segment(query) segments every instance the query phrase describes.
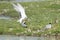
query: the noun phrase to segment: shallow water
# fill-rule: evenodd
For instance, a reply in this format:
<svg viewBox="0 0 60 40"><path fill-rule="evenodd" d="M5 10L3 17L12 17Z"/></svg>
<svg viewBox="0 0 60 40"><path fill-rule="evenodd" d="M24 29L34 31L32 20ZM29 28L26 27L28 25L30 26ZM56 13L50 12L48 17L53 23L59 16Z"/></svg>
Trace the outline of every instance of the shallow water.
<svg viewBox="0 0 60 40"><path fill-rule="evenodd" d="M17 2L28 2L39 1L46 1L44 0L14 0Z"/></svg>
<svg viewBox="0 0 60 40"><path fill-rule="evenodd" d="M12 19L8 16L0 16L0 19Z"/></svg>
<svg viewBox="0 0 60 40"><path fill-rule="evenodd" d="M26 36L19 36L7 35L0 35L0 40L60 40L58 37L58 39L54 36L46 37L40 36L42 37L38 37Z"/></svg>

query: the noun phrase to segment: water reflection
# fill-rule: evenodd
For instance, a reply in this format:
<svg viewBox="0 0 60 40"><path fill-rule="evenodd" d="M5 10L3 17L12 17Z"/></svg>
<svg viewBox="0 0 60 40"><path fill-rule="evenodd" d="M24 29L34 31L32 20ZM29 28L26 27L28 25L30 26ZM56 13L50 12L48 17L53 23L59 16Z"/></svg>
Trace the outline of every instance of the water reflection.
<svg viewBox="0 0 60 40"><path fill-rule="evenodd" d="M17 36L5 35L0 35L0 40L60 40L60 36L57 37L53 36L49 36L43 37L45 36L38 37L26 36Z"/></svg>

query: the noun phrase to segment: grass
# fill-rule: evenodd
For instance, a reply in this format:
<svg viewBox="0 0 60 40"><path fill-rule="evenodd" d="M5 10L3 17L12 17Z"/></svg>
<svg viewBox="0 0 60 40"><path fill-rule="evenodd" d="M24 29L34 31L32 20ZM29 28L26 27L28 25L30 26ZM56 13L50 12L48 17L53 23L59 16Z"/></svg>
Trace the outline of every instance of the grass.
<svg viewBox="0 0 60 40"><path fill-rule="evenodd" d="M14 19L8 20L4 20L0 19L0 34L8 34L21 35L25 34L26 35L34 35L32 34L37 35L38 35L38 36L42 34L42 33L45 34L53 34L60 33L60 10L59 11L60 7L60 4L57 4L53 1L44 1L40 2L24 2L19 4L22 4L26 11L26 15L28 16L28 21L27 22L28 28L24 28L20 25L21 24L17 22L19 16L17 12L15 11L10 3L0 3L0 12L2 15L1 11L2 13L3 9L8 9L10 10L6 13L4 13L4 15L9 16ZM45 28L46 23L47 25L48 23L52 23L53 28L49 30L42 32L37 32L37 30L41 30L44 26ZM59 21L58 23L55 23L56 17ZM31 29L31 32L27 30ZM10 29L11 28L13 29ZM34 33L35 32L37 33Z"/></svg>

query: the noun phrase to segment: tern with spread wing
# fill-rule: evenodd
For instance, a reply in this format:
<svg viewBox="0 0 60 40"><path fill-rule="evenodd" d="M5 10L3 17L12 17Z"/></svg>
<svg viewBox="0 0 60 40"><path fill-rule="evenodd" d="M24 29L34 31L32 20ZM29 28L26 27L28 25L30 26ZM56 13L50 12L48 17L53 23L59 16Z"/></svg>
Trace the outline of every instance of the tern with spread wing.
<svg viewBox="0 0 60 40"><path fill-rule="evenodd" d="M17 5L13 3L12 4L13 6L16 11L19 12L20 16L21 14L21 18L19 18L18 22L20 22L22 26L26 27L27 25L26 26L25 22L27 19L27 15L25 14L25 10L21 4L17 3Z"/></svg>

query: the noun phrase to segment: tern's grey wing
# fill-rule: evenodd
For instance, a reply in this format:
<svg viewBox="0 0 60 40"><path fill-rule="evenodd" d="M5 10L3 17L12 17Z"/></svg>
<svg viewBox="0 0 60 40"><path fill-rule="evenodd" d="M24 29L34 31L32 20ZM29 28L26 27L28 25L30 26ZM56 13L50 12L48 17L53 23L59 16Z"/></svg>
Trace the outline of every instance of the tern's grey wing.
<svg viewBox="0 0 60 40"><path fill-rule="evenodd" d="M13 6L16 11L19 12L19 7L13 3L12 4Z"/></svg>
<svg viewBox="0 0 60 40"><path fill-rule="evenodd" d="M19 6L19 10L25 11L22 5L18 3L17 4L18 8Z"/></svg>

